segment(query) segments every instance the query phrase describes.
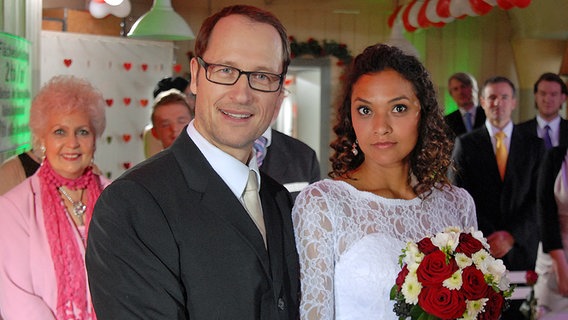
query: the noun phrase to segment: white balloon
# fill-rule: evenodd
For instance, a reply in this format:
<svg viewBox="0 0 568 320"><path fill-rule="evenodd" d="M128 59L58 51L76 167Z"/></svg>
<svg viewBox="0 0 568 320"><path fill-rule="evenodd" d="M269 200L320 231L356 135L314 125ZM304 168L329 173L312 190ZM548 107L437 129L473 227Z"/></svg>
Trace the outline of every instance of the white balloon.
<svg viewBox="0 0 568 320"><path fill-rule="evenodd" d="M124 0L105 0L103 1L112 6L116 6L121 4Z"/></svg>
<svg viewBox="0 0 568 320"><path fill-rule="evenodd" d="M114 7L111 7L110 11L114 16L118 17L123 18L129 15L131 10L131 7L130 0L124 0L122 3Z"/></svg>
<svg viewBox="0 0 568 320"><path fill-rule="evenodd" d="M105 3L98 3L92 0L89 4L89 11L91 15L95 18L100 19L105 17L108 16L109 12L109 5Z"/></svg>

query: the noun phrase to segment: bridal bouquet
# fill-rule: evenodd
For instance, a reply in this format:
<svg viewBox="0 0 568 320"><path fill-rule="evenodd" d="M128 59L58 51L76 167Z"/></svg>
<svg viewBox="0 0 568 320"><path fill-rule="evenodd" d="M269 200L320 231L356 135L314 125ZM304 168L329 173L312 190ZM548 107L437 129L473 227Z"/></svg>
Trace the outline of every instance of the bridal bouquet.
<svg viewBox="0 0 568 320"><path fill-rule="evenodd" d="M431 320L440 319L498 319L502 311L507 304L506 298L511 296L513 289L508 278L508 273L501 259L494 259L489 252L489 246L481 231L475 231L463 232L460 228L450 227L442 232L430 237L425 238L416 243L409 242L402 252L399 261L402 268L391 291L391 300L395 300L394 312L401 319Z"/></svg>

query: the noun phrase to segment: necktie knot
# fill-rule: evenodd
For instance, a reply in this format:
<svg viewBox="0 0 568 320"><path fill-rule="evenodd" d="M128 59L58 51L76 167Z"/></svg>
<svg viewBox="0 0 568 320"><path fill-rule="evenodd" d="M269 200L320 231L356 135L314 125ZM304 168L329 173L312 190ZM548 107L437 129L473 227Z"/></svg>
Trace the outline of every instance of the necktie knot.
<svg viewBox="0 0 568 320"><path fill-rule="evenodd" d="M497 141L502 143L505 137L505 133L502 131L500 131L495 134L495 136Z"/></svg>
<svg viewBox="0 0 568 320"><path fill-rule="evenodd" d="M247 182L245 190L245 194L247 192L258 192L258 184L256 174L254 171L250 170L249 172L249 176Z"/></svg>
<svg viewBox="0 0 568 320"><path fill-rule="evenodd" d="M254 142L253 146L257 160L258 167L260 167L266 155L267 149L267 144L268 140L266 137L262 136L257 139Z"/></svg>

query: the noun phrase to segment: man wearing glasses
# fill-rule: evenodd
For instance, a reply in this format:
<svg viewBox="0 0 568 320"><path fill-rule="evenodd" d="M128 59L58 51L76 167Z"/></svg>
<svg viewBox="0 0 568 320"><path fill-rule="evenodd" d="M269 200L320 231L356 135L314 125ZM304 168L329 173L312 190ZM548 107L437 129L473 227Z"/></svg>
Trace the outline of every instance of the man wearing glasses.
<svg viewBox="0 0 568 320"><path fill-rule="evenodd" d="M97 203L90 227L86 261L94 306L99 319L298 319L299 269L290 213L292 204L290 196L284 187L259 171L253 151L253 143L268 127L283 98L282 85L290 59L286 33L282 25L272 14L254 7L238 5L225 8L207 19L202 26L195 44L196 58L191 59L191 91L196 95L195 118L169 148L156 157L137 166L118 179L104 191Z"/></svg>

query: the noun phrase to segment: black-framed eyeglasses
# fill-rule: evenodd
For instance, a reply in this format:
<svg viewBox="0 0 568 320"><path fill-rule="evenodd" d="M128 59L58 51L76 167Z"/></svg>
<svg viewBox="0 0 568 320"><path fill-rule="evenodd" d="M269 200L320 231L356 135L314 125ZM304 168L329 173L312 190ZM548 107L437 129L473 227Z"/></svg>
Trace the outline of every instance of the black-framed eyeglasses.
<svg viewBox="0 0 568 320"><path fill-rule="evenodd" d="M264 72L250 71L244 71L234 67L220 64L210 64L204 61L201 57L197 57L197 61L205 70L206 79L211 82L222 85L234 85L243 74L247 76L248 83L251 89L263 92L275 92L281 89L284 77L283 74L276 74Z"/></svg>

